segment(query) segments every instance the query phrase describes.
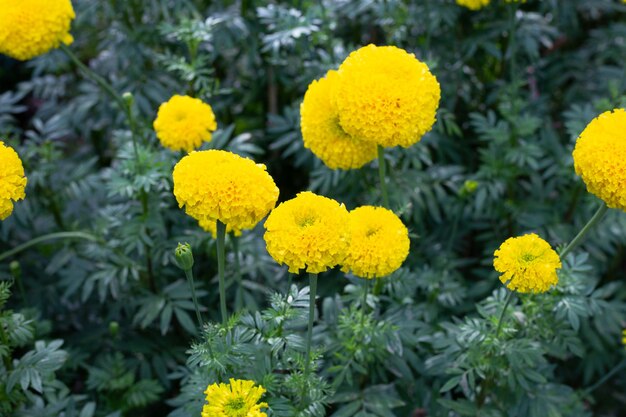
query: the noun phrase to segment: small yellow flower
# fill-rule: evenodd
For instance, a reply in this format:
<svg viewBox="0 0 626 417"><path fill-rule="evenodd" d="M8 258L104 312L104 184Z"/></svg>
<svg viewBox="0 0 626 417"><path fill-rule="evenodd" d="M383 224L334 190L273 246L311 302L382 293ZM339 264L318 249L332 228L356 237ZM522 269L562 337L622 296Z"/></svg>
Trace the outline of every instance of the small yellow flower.
<svg viewBox="0 0 626 417"><path fill-rule="evenodd" d="M70 0L0 0L0 53L19 60L28 60L46 53L50 50L58 47L62 43L68 45L74 41L69 31L71 22L76 17Z"/></svg>
<svg viewBox="0 0 626 417"><path fill-rule="evenodd" d="M622 343L625 347L626 345L626 329L624 329L622 335ZM625 2L626 4L626 0L622 0Z"/></svg>
<svg viewBox="0 0 626 417"><path fill-rule="evenodd" d="M218 220L227 225L231 230L239 232L243 229L252 229L275 205L280 193L272 178L267 172L265 166L227 151L215 150L191 152L179 161L173 170L174 194L181 208L185 207L187 214L204 224Z"/></svg>
<svg viewBox="0 0 626 417"><path fill-rule="evenodd" d="M556 270L561 268L561 262L558 255L545 240L533 233L518 237L508 239L495 251L493 264L496 271L501 273L500 281L512 291L517 291L521 293L542 293L548 291L550 287L558 283L558 278Z"/></svg>
<svg viewBox="0 0 626 417"><path fill-rule="evenodd" d="M27 183L22 162L18 155L12 148L7 146L0 140L0 220L5 220L13 212L13 202L24 199L25 197L25 188Z"/></svg>
<svg viewBox="0 0 626 417"><path fill-rule="evenodd" d="M346 258L341 269L345 272L350 271L355 275L364 278L382 278L392 273L400 267L408 255L410 243L407 229L400 219L391 211L381 207L363 206L349 212L351 233L350 247Z"/></svg>
<svg viewBox="0 0 626 417"><path fill-rule="evenodd" d="M375 143L362 141L347 134L341 127L339 123L339 117L333 97L339 78L337 71L329 71L324 78L312 82L308 88L301 106L301 129L305 148L309 149L331 169L356 169L373 160L377 157L377 147Z"/></svg>
<svg viewBox="0 0 626 417"><path fill-rule="evenodd" d="M431 73L427 65L402 49L392 46L378 47L374 45L369 45L353 52L341 65L338 71L340 77L336 90L335 98L341 126L345 132L353 137L387 147L401 146L408 147L420 141L423 135L431 129L434 123L440 98L440 87L438 81Z"/></svg>
<svg viewBox="0 0 626 417"><path fill-rule="evenodd" d="M334 200L317 195L311 192L301 192L293 199L282 203L270 213L265 223L266 232L264 236L269 254L280 264L286 264L291 272L297 273L301 268L311 273L320 273L339 264L345 259L349 246L350 234L348 213L345 207Z"/></svg>
<svg viewBox="0 0 626 417"><path fill-rule="evenodd" d="M457 5L463 6L471 10L478 10L490 4L490 0L456 0Z"/></svg>
<svg viewBox="0 0 626 417"><path fill-rule="evenodd" d="M612 111L605 112L589 123L577 140L573 154L575 171L585 182L588 191L601 199L611 208L617 208L626 211L626 163L626 111L622 109L616 109Z"/></svg>
<svg viewBox="0 0 626 417"><path fill-rule="evenodd" d="M207 404L204 405L201 415L203 417L267 417L266 413L261 411L261 408L267 408L268 404L264 402L259 402L261 398L266 391L262 386L255 386L255 381L245 380L238 380L230 378L229 384L222 383L209 385L205 392Z"/></svg>
<svg viewBox="0 0 626 417"><path fill-rule="evenodd" d="M209 142L212 138L212 132L216 130L217 126L216 120L211 106L203 102L199 99L186 96L175 95L167 102L162 104L159 108L157 116L153 124L157 137L163 146L175 151L183 150L189 152L201 146L203 142Z"/></svg>

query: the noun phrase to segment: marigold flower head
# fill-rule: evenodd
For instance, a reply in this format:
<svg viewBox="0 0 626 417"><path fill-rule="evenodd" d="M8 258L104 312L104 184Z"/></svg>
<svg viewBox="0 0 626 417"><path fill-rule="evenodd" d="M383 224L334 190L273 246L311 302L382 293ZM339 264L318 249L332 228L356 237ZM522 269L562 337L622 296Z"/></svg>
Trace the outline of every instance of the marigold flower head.
<svg viewBox="0 0 626 417"><path fill-rule="evenodd" d="M74 42L70 32L71 21L76 17L70 0L0 0L0 53L4 54L19 60L28 60L46 53L50 50L58 47L62 43L68 45Z"/></svg>
<svg viewBox="0 0 626 417"><path fill-rule="evenodd" d="M548 291L550 287L558 283L558 278L556 270L561 268L561 262L558 255L545 240L534 233L507 239L494 254L494 269L501 273L500 281L512 291L517 291L521 293L542 293Z"/></svg>
<svg viewBox="0 0 626 417"><path fill-rule="evenodd" d="M223 150L208 150L206 151L195 151L184 157L178 162L173 171L174 194L181 208L185 207L187 214L201 222L207 222L219 220L233 230L252 229L274 207L278 198L279 191L264 165L256 164L250 159Z"/></svg>
<svg viewBox="0 0 626 417"><path fill-rule="evenodd" d="M342 267L343 272L351 271L354 275L364 278L380 278L389 275L400 267L408 255L410 243L407 229L400 219L391 211L383 207L363 206L350 211L349 216L351 232L350 248Z"/></svg>
<svg viewBox="0 0 626 417"><path fill-rule="evenodd" d="M183 150L189 152L201 146L203 142L209 142L212 138L212 132L216 130L217 126L216 120L211 106L203 102L199 99L187 96L175 95L169 101L162 104L159 108L157 116L153 124L157 137L163 146L175 151Z"/></svg>
<svg viewBox="0 0 626 417"><path fill-rule="evenodd" d="M302 192L292 199L282 203L271 212L265 223L266 232L264 236L269 254L280 264L285 264L289 267L289 271L295 273L304 268L311 273L320 273L339 264L345 259L350 239L349 216L345 207L334 200L308 192Z"/></svg>
<svg viewBox="0 0 626 417"><path fill-rule="evenodd" d="M255 386L255 381L245 380L238 380L230 378L229 384L222 383L209 385L205 391L207 404L204 405L201 415L203 417L267 417L266 413L261 411L261 408L267 408L268 404L264 402L259 402L261 398L266 391L262 386Z"/></svg>
<svg viewBox="0 0 626 417"><path fill-rule="evenodd" d="M456 0L456 3L461 6L465 7L471 10L478 10L490 4L490 0Z"/></svg>
<svg viewBox="0 0 626 417"><path fill-rule="evenodd" d="M336 71L329 71L324 78L313 82L309 85L300 109L301 119L301 130L305 147L309 149L331 169L354 169L359 168L377 157L377 147L375 143L363 141L349 135L343 130L339 123L339 117L333 96L334 92L339 81L339 76Z"/></svg>
<svg viewBox="0 0 626 417"><path fill-rule="evenodd" d="M576 173L581 176L586 185L588 191L601 199L611 208L618 208L626 211L626 163L626 111L622 109L615 110L603 113L588 124L577 140L573 153L574 165Z"/></svg>
<svg viewBox="0 0 626 417"><path fill-rule="evenodd" d="M420 141L423 135L431 129L434 123L440 98L440 87L436 78L431 74L427 65L402 49L392 46L378 47L374 45L369 45L352 52L341 65L338 72L340 77L336 90L335 98L341 126L346 133L354 137L386 147L402 146L408 147Z"/></svg>
<svg viewBox="0 0 626 417"><path fill-rule="evenodd" d="M13 202L24 199L25 197L25 188L27 183L22 162L18 155L12 148L7 146L0 140L0 220L4 220L9 217L13 210Z"/></svg>

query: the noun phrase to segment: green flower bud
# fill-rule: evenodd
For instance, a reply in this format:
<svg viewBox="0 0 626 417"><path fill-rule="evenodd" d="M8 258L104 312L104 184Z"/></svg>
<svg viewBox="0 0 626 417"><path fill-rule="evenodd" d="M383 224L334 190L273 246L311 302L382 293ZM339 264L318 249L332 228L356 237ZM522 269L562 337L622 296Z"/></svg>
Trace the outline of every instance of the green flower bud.
<svg viewBox="0 0 626 417"><path fill-rule="evenodd" d="M109 324L109 333L114 337L118 335L119 331L119 323L116 321L111 321Z"/></svg>
<svg viewBox="0 0 626 417"><path fill-rule="evenodd" d="M464 197L474 193L477 189L479 185L480 184L476 181L472 180L466 180L463 185L459 191L459 194Z"/></svg>
<svg viewBox="0 0 626 417"><path fill-rule="evenodd" d="M175 257L178 267L185 271L192 269L194 262L193 254L191 247L188 243L183 244L179 243L175 251Z"/></svg>
<svg viewBox="0 0 626 417"><path fill-rule="evenodd" d="M9 265L10 272L12 276L16 279L19 279L21 276L21 266L19 262L17 261L11 261Z"/></svg>
<svg viewBox="0 0 626 417"><path fill-rule="evenodd" d="M126 92L122 94L122 98L126 104L129 108L131 107L134 101L134 97L132 93L130 92Z"/></svg>

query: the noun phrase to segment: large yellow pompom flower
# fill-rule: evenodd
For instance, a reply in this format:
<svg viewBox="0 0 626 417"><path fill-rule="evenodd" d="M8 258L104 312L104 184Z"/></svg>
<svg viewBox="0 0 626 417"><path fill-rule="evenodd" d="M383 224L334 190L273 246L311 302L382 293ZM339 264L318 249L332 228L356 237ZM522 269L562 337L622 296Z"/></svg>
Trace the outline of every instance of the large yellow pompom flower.
<svg viewBox="0 0 626 417"><path fill-rule="evenodd" d="M18 155L12 148L7 146L0 140L0 220L6 219L13 212L13 201L25 199L25 188L27 183L22 162Z"/></svg>
<svg viewBox="0 0 626 417"><path fill-rule="evenodd" d="M216 120L211 106L203 102L199 99L186 96L175 95L167 102L162 104L159 108L157 116L153 124L157 137L163 146L175 151L183 150L189 152L201 146L203 142L209 142L212 138L212 132L216 130L217 126Z"/></svg>
<svg viewBox="0 0 626 417"><path fill-rule="evenodd" d="M347 134L341 127L339 123L339 117L333 96L334 92L339 81L339 77L336 71L329 71L324 78L313 82L309 85L300 109L301 117L301 129L305 148L309 149L331 169L356 169L373 160L377 157L377 147L375 143L362 141Z"/></svg>
<svg viewBox="0 0 626 417"><path fill-rule="evenodd" d="M440 98L440 87L438 81L430 72L428 66L404 50L393 46L378 47L374 45L369 45L351 53L341 65L338 72L340 76L335 96L341 126L345 132L354 137L386 147L402 146L408 147L418 142L433 126Z"/></svg>
<svg viewBox="0 0 626 417"><path fill-rule="evenodd" d="M57 47L62 43L68 45L74 41L69 31L71 22L76 17L70 0L0 0L0 53L19 60L28 60L46 53L50 50Z"/></svg>
<svg viewBox="0 0 626 417"><path fill-rule="evenodd" d="M257 164L252 160L226 151L216 150L191 152L179 161L173 170L174 194L181 208L185 207L187 214L201 222L220 221L235 231L253 228L275 205L279 195L279 191L264 165Z"/></svg>
<svg viewBox="0 0 626 417"><path fill-rule="evenodd" d="M615 110L603 113L595 119L586 127L577 140L573 154L575 171L585 182L588 191L603 200L608 207L626 210L626 111L622 109Z"/></svg>
<svg viewBox="0 0 626 417"><path fill-rule="evenodd" d="M364 206L353 210L349 213L351 232L350 247L342 268L343 272L351 271L354 275L364 278L382 278L392 273L400 267L408 255L410 243L407 229L400 219L391 211L382 207Z"/></svg>
<svg viewBox="0 0 626 417"><path fill-rule="evenodd" d="M561 268L561 262L558 255L547 242L535 234L528 234L523 236L507 239L494 254L495 258L493 263L495 270L501 273L500 280L512 291L517 291L521 293L542 293L548 291L550 287L558 283L558 278L556 270Z"/></svg>
<svg viewBox="0 0 626 417"><path fill-rule="evenodd" d="M282 203L270 213L265 223L266 232L264 236L269 254L280 264L286 264L291 272L297 273L301 268L311 273L320 273L341 263L345 259L349 245L350 237L349 216L345 207L334 200L308 192L301 192L293 199Z"/></svg>
<svg viewBox="0 0 626 417"><path fill-rule="evenodd" d="M266 413L261 411L261 408L267 408L268 404L264 402L259 402L261 398L266 391L262 386L255 386L255 381L230 379L229 384L220 383L209 385L205 392L207 404L204 405L201 415L203 417L267 417Z"/></svg>
<svg viewBox="0 0 626 417"><path fill-rule="evenodd" d="M490 4L490 0L456 0L457 5L463 6L471 10L478 10Z"/></svg>

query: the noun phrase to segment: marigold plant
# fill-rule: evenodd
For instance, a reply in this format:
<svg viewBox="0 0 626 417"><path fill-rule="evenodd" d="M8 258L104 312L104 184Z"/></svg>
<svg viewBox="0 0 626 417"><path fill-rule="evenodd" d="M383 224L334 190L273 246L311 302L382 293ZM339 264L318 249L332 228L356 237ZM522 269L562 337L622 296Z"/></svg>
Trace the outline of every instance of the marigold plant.
<svg viewBox="0 0 626 417"><path fill-rule="evenodd" d="M320 273L341 263L345 259L349 246L350 239L349 216L345 207L334 200L308 192L301 192L293 199L282 203L271 212L265 223L266 230L264 237L269 254L280 264L285 264L289 267L289 271L295 273L302 269L312 273Z"/></svg>
<svg viewBox="0 0 626 417"><path fill-rule="evenodd" d="M13 202L24 199L25 197L25 189L27 181L21 159L15 151L10 147L5 145L4 142L0 141L0 220L3 220L10 216L13 210Z"/></svg>
<svg viewBox="0 0 626 417"><path fill-rule="evenodd" d="M561 262L558 255L545 240L533 233L518 237L513 237L508 239L495 251L493 264L496 271L501 272L500 281L512 291L523 293L544 293L559 282L556 270L561 268Z"/></svg>
<svg viewBox="0 0 626 417"><path fill-rule="evenodd" d="M408 255L410 243L407 228L397 216L391 211L382 207L364 206L350 211L349 215L350 219L351 235L350 246L346 259L343 263L342 271L351 271L354 275L364 278L380 278L389 275L400 267Z"/></svg>
<svg viewBox="0 0 626 417"><path fill-rule="evenodd" d="M418 60L414 55L394 46L382 46L368 45L351 53L339 68L339 80L335 97L341 128L351 136L386 147L402 146L408 147L418 142L433 127L441 94L439 83L426 64Z"/></svg>
<svg viewBox="0 0 626 417"><path fill-rule="evenodd" d="M264 402L259 402L266 391L262 386L256 386L254 381L233 379L231 377L228 384L221 383L209 385L205 392L207 404L204 405L202 412L202 417L267 417L267 414L260 409L267 408L268 404Z"/></svg>
<svg viewBox="0 0 626 417"><path fill-rule="evenodd" d="M4 54L19 60L28 60L46 53L50 50L58 47L62 43L68 45L73 42L73 36L69 33L71 22L76 17L70 0L0 0L0 53Z"/></svg>
<svg viewBox="0 0 626 417"><path fill-rule="evenodd" d="M264 165L257 164L250 159L222 150L195 151L182 158L175 167L173 172L174 194L181 208L185 207L186 213L200 222L214 222L218 220L231 227L235 231L253 228L275 205L279 195L279 191Z"/></svg>
<svg viewBox="0 0 626 417"><path fill-rule="evenodd" d="M201 146L203 142L209 142L212 138L212 132L216 130L217 125L213 111L210 105L203 102L199 99L187 96L175 95L167 102L162 104L159 108L157 116L153 123L157 137L163 146L172 150L177 151L181 150L189 152L196 149Z"/></svg>

